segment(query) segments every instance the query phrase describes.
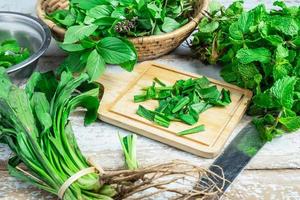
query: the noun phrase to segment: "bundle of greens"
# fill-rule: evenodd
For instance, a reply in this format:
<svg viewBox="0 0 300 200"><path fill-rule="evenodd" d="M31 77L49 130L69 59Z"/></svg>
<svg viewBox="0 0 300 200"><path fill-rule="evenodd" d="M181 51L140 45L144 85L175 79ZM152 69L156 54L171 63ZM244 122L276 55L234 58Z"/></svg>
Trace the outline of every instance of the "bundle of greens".
<svg viewBox="0 0 300 200"><path fill-rule="evenodd" d="M213 86L206 77L202 77L202 78L179 80L172 86L168 86L158 79L154 79L152 86L145 88L144 94L134 96L134 103L142 102L147 100L154 99L159 101L159 106L154 111L147 109L141 105L138 107L137 114L146 119L164 127L169 127L171 121L180 121L189 125L193 125L197 123L199 119L199 114L214 106L225 106L231 103L230 92L224 89L220 92L214 84ZM178 135L183 135L195 133L203 131L205 126L201 125L178 133ZM156 86L157 83L160 86Z"/></svg>
<svg viewBox="0 0 300 200"><path fill-rule="evenodd" d="M67 29L63 43L59 46L70 54L61 66L59 72L66 70L73 72L87 71L92 81L96 79L104 72L106 64L117 64L128 71L132 71L137 59L137 55L134 46L125 37L129 36L132 37L165 33L173 31L188 22L188 17L191 15L193 2L192 0L158 0L154 1L146 0L124 0L120 1L116 0L87 1L83 0L71 0L69 6L69 10L57 10L52 13L48 13L48 18L63 27Z"/></svg>
<svg viewBox="0 0 300 200"><path fill-rule="evenodd" d="M99 105L99 97L104 90L99 84L88 82L88 75L83 73L75 79L70 72L62 72L60 83L55 78L53 73L34 73L27 84L25 89L21 89L11 83L4 68L0 68L0 142L8 145L15 154L9 159L8 168L10 174L37 187L60 197L65 200L103 200L122 199L138 195L137 199L148 198L159 193L171 193L179 198L200 197L210 197L216 195L220 190L212 180L206 187L200 188L199 177L211 177L215 175L205 169L182 161L176 161L137 169L135 142L135 136L120 137L127 164L131 170L104 171L98 167L99 172L93 171L82 176L69 185L70 180L84 170L91 169L92 161L87 161L80 151L75 139L70 122L68 118L71 112L78 107L86 108L85 125L91 124L96 118ZM214 180L225 181L223 177L215 176ZM171 185L178 184L176 189ZM184 182L187 178L192 182ZM196 185L196 189L190 190Z"/></svg>
<svg viewBox="0 0 300 200"><path fill-rule="evenodd" d="M293 6L289 7L283 2L275 0L274 5L278 8L267 11L264 5L262 4L248 11L244 11L243 6L243 1L236 1L226 9L215 2L210 5L210 13L206 13L206 17L200 22L198 32L194 34L194 38L191 46L195 56L208 63L219 63L225 67L222 70L221 75L226 81L254 91L253 101L248 113L257 116L253 121L264 140L269 140L288 131L294 131L300 128L300 89L299 85L300 67L300 7Z"/></svg>
<svg viewBox="0 0 300 200"><path fill-rule="evenodd" d="M29 50L26 48L22 48L18 43L16 40L6 40L0 43L0 67L8 68L21 62L28 58L29 58L30 54Z"/></svg>
<svg viewBox="0 0 300 200"><path fill-rule="evenodd" d="M90 165L83 156L78 147L68 118L70 113L78 106L85 107L87 110L85 117L85 124L89 124L96 119L99 102L98 98L99 92L99 85L87 82L88 78L87 74L83 74L74 79L70 73L62 73L61 80L58 84L52 73L41 74L39 73L34 73L24 89L20 89L11 83L3 68L0 68L0 87L2 88L0 92L0 141L8 144L11 149L16 155L9 160L8 167L10 174L22 180L27 181L36 186L53 194L57 195L60 188L69 177L81 170L90 167ZM116 193L114 189L108 185L99 183L100 174L92 173L82 177L76 182L71 185L64 195L64 199L68 200L79 199L111 199ZM22 162L27 168L28 172L24 172L19 166Z"/></svg>

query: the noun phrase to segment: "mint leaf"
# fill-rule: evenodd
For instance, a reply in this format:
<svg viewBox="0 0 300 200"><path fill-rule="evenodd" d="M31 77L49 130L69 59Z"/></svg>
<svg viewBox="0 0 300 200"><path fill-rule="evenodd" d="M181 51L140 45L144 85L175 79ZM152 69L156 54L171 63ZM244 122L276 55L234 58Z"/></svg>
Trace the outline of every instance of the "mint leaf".
<svg viewBox="0 0 300 200"><path fill-rule="evenodd" d="M266 91L263 93L258 94L253 97L253 101L254 105L258 106L262 108L266 108L268 109L275 108L279 108L280 106L276 100L269 91Z"/></svg>
<svg viewBox="0 0 300 200"><path fill-rule="evenodd" d="M298 116L294 116L296 117L283 117L279 118L279 123L281 123L287 131L294 131L300 128L300 117Z"/></svg>
<svg viewBox="0 0 300 200"><path fill-rule="evenodd" d="M294 19L290 17L280 16L271 16L270 19L271 24L270 22L271 27L272 27L277 30L286 35L293 36L298 34L299 28L298 24L297 23Z"/></svg>
<svg viewBox="0 0 300 200"><path fill-rule="evenodd" d="M243 35L242 31L241 31L238 23L236 22L235 22L231 24L229 28L229 33L232 38L237 40L241 40L243 39Z"/></svg>
<svg viewBox="0 0 300 200"><path fill-rule="evenodd" d="M271 53L268 49L264 48L248 49L242 48L244 49L241 49L237 52L236 57L240 63L244 64L248 64L255 61L258 61L262 63L269 63L271 59Z"/></svg>
<svg viewBox="0 0 300 200"><path fill-rule="evenodd" d="M282 44L280 44L277 46L276 53L276 58L279 59L285 58L289 56L289 52L287 48L286 50L285 46L284 48Z"/></svg>
<svg viewBox="0 0 300 200"><path fill-rule="evenodd" d="M207 22L209 21L202 20L200 24L199 25L199 31L200 31L204 33L210 33L215 31L219 26L219 22L215 21Z"/></svg>
<svg viewBox="0 0 300 200"><path fill-rule="evenodd" d="M296 78L294 77L285 77L275 82L273 86L272 86L270 90L271 94L275 97L278 103L283 107L290 109L292 108L294 100L293 101L294 91L294 87L296 82Z"/></svg>
<svg viewBox="0 0 300 200"><path fill-rule="evenodd" d="M250 27L253 25L254 21L254 17L253 13L249 12L246 12L242 13L238 20L238 26L240 30L242 33L246 33L248 32Z"/></svg>

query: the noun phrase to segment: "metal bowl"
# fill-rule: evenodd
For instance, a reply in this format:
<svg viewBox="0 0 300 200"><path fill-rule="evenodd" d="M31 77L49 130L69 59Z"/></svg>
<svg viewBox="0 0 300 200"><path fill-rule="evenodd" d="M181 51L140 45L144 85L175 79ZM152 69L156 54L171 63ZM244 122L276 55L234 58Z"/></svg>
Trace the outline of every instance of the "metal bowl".
<svg viewBox="0 0 300 200"><path fill-rule="evenodd" d="M28 48L31 54L29 58L20 63L13 66L7 68L7 72L14 82L21 82L27 79L33 72L36 69L38 60L48 48L51 40L51 33L47 25L38 19L34 17L27 15L19 13L13 12L0 11L0 42L7 39L13 39L17 40L20 45L25 48Z"/></svg>

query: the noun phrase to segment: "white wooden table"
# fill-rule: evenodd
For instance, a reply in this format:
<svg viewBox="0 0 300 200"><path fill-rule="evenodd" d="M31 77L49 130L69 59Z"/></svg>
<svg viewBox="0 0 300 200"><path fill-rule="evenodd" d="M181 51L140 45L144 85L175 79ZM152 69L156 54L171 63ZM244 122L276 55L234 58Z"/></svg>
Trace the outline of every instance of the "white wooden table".
<svg viewBox="0 0 300 200"><path fill-rule="evenodd" d="M286 135L267 144L263 148L255 157L237 179L227 193L227 198L234 199L300 199L300 132ZM117 133L128 134L129 132L99 121L85 128L82 123L82 113L76 112L71 119L74 130L80 146L85 155L95 157L97 162L105 168L119 168L123 167L124 162L122 153L118 138ZM182 159L207 167L213 162L213 159L204 159L149 139L139 135L137 146L139 163L143 166L154 164L162 163L176 159ZM10 155L9 149L4 145L0 145L0 199L11 200L26 199L52 199L53 197L8 175L5 166L6 161ZM170 55L164 56L156 61L192 72L220 79L218 72L220 67L205 66L197 60L189 58L189 51L182 47ZM48 69L58 65L63 58L61 57L44 57L39 64L42 70ZM245 116L240 123L229 140L231 140L235 135L252 118ZM107 69L116 73L123 72L118 67L112 66Z"/></svg>
<svg viewBox="0 0 300 200"><path fill-rule="evenodd" d="M296 133L285 135L272 141L264 146L228 190L226 199L254 199L295 200L300 199L300 131ZM130 133L124 130L99 121L88 127L83 127L82 114L78 112L73 115L71 119L76 136L80 147L86 156L95 156L97 162L105 168L119 168L123 167L124 162L122 153L117 134L119 132L124 135ZM145 166L153 164L163 163L175 159L181 159L208 167L213 161L213 159L206 159L195 156L141 136L139 136L137 145L138 153L138 160L140 165ZM6 168L6 163L11 153L5 145L0 144L0 200L21 200L55 199L54 197L8 175ZM192 72L219 79L219 67L205 66L197 60L191 59L189 50L181 47L174 52L157 60L159 62ZM0 10L8 10L23 11L27 13L33 13L34 0L12 0L12 1L0 1ZM51 47L47 54L52 56L42 58L39 63L41 70L45 70L55 67L64 58L60 57L53 57L57 52L56 47ZM229 142L244 125L252 119L249 117L245 116L235 130L228 142ZM107 69L116 73L123 72L118 67L112 66ZM259 1L253 1L247 0L245 5L250 8ZM299 5L299 0L289 1L289 3ZM228 6L229 0L223 0ZM268 5L272 1L266 1Z"/></svg>

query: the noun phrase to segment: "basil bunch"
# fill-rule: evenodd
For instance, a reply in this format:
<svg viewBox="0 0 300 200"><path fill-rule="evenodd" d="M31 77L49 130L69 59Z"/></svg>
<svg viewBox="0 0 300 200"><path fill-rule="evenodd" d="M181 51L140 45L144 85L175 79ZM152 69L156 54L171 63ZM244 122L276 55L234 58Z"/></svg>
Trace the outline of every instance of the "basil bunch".
<svg viewBox="0 0 300 200"><path fill-rule="evenodd" d="M283 1L275 1L273 5L278 7L269 11L261 4L254 8L248 11L243 10L243 1L236 1L227 8L220 6L214 2L211 6L211 10L204 19L200 22L198 32L194 34L194 38L192 44L193 53L204 62L208 62L213 64L217 62L224 66L222 70L221 75L226 81L254 91L253 101L248 113L252 115L256 116L254 122L264 140L271 140L275 137L282 134L287 131L294 131L300 128L300 32L300 6L294 6L288 7Z"/></svg>
<svg viewBox="0 0 300 200"><path fill-rule="evenodd" d="M155 35L173 31L188 22L188 18L192 12L193 0L111 0L94 0L90 1L80 0L70 0L69 10L57 10L52 13L48 13L48 18L62 27L67 28L64 41L60 46L64 50L70 53L69 57L65 61L61 66L60 71L67 70L73 72L87 71L92 81L96 79L104 72L106 64L117 64L128 71L132 71L137 59L137 54L133 45L124 37L133 37L149 35Z"/></svg>

